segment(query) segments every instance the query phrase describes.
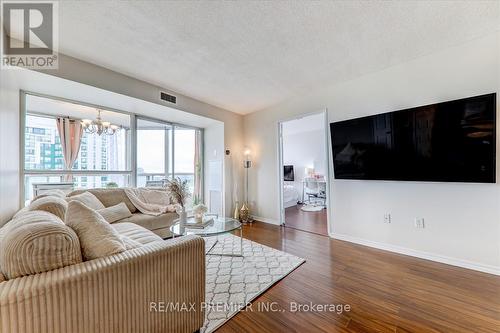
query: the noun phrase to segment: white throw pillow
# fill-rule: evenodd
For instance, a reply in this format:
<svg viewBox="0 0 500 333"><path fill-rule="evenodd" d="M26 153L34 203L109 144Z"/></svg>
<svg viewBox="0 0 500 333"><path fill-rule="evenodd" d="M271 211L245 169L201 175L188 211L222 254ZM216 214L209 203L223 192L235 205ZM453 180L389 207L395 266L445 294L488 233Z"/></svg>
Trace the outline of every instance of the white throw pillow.
<svg viewBox="0 0 500 333"><path fill-rule="evenodd" d="M105 209L100 209L97 211L107 222L112 223L123 219L132 216L132 214L125 203L124 204L123 202L116 205L104 208Z"/></svg>
<svg viewBox="0 0 500 333"><path fill-rule="evenodd" d="M94 210L98 210L106 208L98 198L93 194L89 192L84 192L80 194L66 198L68 202L74 201L78 201L82 203L88 207Z"/></svg>
<svg viewBox="0 0 500 333"><path fill-rule="evenodd" d="M54 189L43 192L42 194L41 194L35 197L31 202L33 202L41 198L49 196L53 196L58 197L63 199L66 198L66 193L63 191L59 189Z"/></svg>
<svg viewBox="0 0 500 333"><path fill-rule="evenodd" d="M64 220L68 204L64 199L59 197L53 196L46 196L33 201L28 207L28 211L34 211L39 210L48 212L54 214L62 220Z"/></svg>
<svg viewBox="0 0 500 333"><path fill-rule="evenodd" d="M119 233L110 226L110 225L99 213L80 202L75 200L69 202L66 216L65 223L74 230L79 237L83 256L85 260L90 260L107 256L125 251L126 249Z"/></svg>

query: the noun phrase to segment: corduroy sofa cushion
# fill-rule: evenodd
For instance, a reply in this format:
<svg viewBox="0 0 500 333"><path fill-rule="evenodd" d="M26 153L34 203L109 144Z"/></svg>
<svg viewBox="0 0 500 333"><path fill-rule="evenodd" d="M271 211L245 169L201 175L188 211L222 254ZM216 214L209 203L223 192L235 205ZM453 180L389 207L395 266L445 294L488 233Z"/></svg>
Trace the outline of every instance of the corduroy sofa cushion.
<svg viewBox="0 0 500 333"><path fill-rule="evenodd" d="M0 236L0 265L2 273L9 279L32 274L44 272L74 264L80 263L82 259L79 240L75 232L61 221L56 215L44 211L36 210L23 212L10 221L1 229Z"/></svg>
<svg viewBox="0 0 500 333"><path fill-rule="evenodd" d="M65 215L68 205L66 201L62 198L54 196L47 196L38 199L30 204L27 208L27 210L32 211L39 210L48 212L56 215L59 219L64 220Z"/></svg>
<svg viewBox="0 0 500 333"><path fill-rule="evenodd" d="M132 203L129 199L125 192L123 188L115 188L111 189L96 189L80 190L76 190L67 195L70 197L86 192L89 192L93 194L102 202L105 207L108 207L116 205L122 202L126 204L130 212L133 213L137 211L137 209Z"/></svg>
<svg viewBox="0 0 500 333"><path fill-rule="evenodd" d="M135 213L130 216L119 221L119 223L126 222L134 223L149 230L154 230L163 228L167 228L174 224L174 222L179 216L175 213L167 213L156 216L153 216L140 213Z"/></svg>
<svg viewBox="0 0 500 333"><path fill-rule="evenodd" d="M142 244L124 235L120 235L122 241L127 251L128 250L129 250L141 247L142 245Z"/></svg>
<svg viewBox="0 0 500 333"><path fill-rule="evenodd" d="M143 245L146 245L158 241L162 241L162 238L150 231L144 228L133 223L128 223L116 223L111 225L119 234L127 237Z"/></svg>
<svg viewBox="0 0 500 333"><path fill-rule="evenodd" d="M63 191L59 189L54 189L43 192L42 194L41 194L35 197L31 202L33 202L41 198L49 196L53 196L58 197L63 199L66 197L66 193Z"/></svg>
<svg viewBox="0 0 500 333"><path fill-rule="evenodd" d="M101 201L93 194L90 192L84 192L75 196L67 197L67 202L76 201L83 203L86 206L94 210L98 210L106 208L105 207Z"/></svg>

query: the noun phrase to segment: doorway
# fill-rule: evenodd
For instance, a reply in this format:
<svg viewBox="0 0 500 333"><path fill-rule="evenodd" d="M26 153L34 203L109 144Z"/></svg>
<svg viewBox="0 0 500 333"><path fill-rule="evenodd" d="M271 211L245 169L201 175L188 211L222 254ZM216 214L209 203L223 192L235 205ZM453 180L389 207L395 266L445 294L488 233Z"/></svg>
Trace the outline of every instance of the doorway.
<svg viewBox="0 0 500 333"><path fill-rule="evenodd" d="M328 235L329 186L328 177L327 114L326 110L318 113L305 115L298 118L279 122L279 136L280 200L281 224L288 227L323 235Z"/></svg>

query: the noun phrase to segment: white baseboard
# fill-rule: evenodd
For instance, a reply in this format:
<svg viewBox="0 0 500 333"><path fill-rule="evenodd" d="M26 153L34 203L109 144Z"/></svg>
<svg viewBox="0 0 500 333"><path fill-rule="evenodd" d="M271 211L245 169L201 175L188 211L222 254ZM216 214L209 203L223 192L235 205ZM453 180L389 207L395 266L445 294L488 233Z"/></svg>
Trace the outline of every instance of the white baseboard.
<svg viewBox="0 0 500 333"><path fill-rule="evenodd" d="M280 225L280 221L275 219L268 218L257 216L252 216L253 219L257 221L263 222L275 225Z"/></svg>
<svg viewBox="0 0 500 333"><path fill-rule="evenodd" d="M331 233L330 236L335 239L341 240L357 244L406 255L442 263L455 266L487 273L496 275L500 275L500 267L491 265L481 264L469 261L430 253L389 244L359 238L346 235Z"/></svg>

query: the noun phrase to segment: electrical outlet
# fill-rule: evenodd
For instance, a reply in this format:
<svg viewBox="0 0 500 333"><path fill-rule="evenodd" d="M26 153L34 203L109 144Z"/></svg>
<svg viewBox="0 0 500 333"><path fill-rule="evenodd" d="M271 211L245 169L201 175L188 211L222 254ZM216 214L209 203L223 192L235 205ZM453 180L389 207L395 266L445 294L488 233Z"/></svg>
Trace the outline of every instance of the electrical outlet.
<svg viewBox="0 0 500 333"><path fill-rule="evenodd" d="M415 218L414 223L415 223L415 227L418 228L425 228L425 223L424 218Z"/></svg>
<svg viewBox="0 0 500 333"><path fill-rule="evenodd" d="M390 213L386 213L385 215L384 213L384 223L388 223L387 224L391 223L391 215Z"/></svg>

